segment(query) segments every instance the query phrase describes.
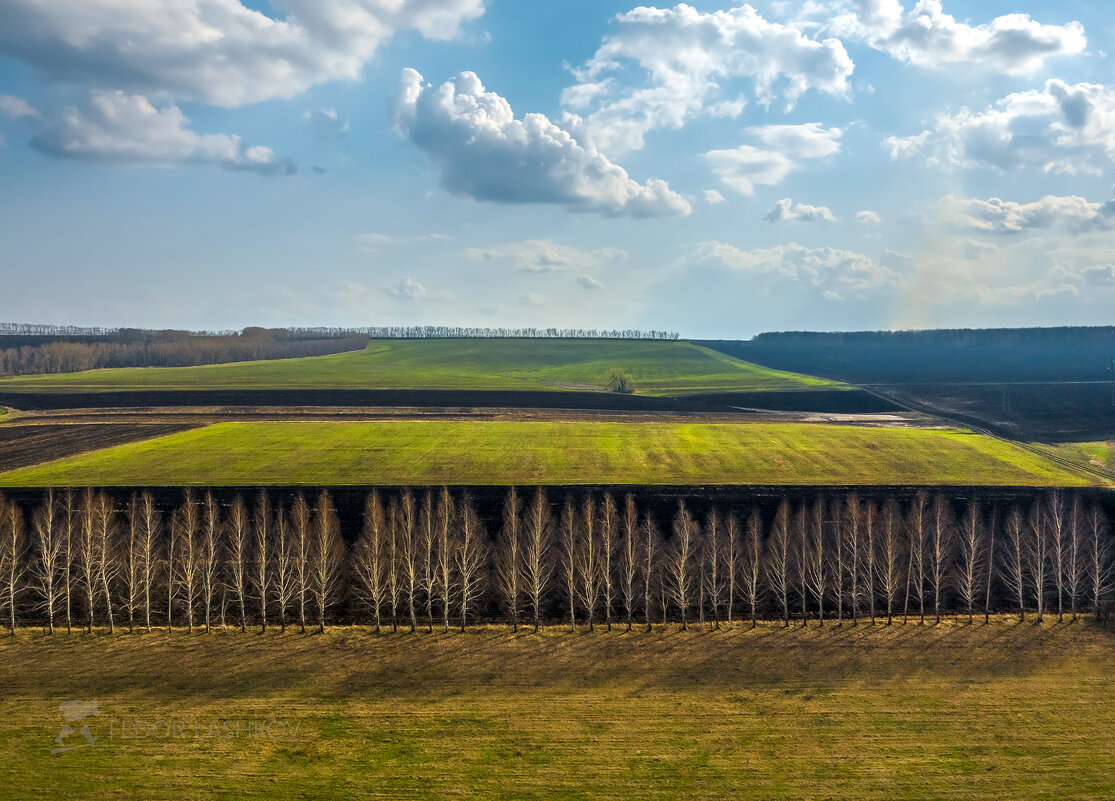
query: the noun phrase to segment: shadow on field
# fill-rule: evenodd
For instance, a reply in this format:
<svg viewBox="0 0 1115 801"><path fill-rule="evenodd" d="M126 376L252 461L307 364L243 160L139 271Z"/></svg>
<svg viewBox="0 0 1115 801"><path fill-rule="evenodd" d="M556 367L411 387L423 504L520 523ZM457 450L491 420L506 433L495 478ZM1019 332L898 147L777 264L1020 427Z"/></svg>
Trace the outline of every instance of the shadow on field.
<svg viewBox="0 0 1115 801"><path fill-rule="evenodd" d="M325 634L215 632L211 635L157 632L130 635L25 633L0 643L0 698L10 699L34 693L79 697L117 694L147 700L187 698L216 701L253 695L307 695L324 701L351 697L424 699L431 702L493 689L569 693L621 686L632 695L687 690L811 693L854 683L868 684L925 677L966 684L1054 669L1069 654L1110 658L1111 632L1090 621L1042 624L997 618L989 624L964 622L872 624L781 625L740 623L718 630L656 626L653 631L598 628L594 633L557 628L516 634L497 626L467 632L375 634L364 628L332 629Z"/></svg>

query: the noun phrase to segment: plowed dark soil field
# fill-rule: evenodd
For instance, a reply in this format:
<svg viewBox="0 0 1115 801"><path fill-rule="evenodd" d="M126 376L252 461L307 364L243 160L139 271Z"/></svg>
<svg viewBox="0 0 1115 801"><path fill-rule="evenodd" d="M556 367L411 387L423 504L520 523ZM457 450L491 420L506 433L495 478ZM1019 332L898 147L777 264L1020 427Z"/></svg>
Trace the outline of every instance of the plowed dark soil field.
<svg viewBox="0 0 1115 801"><path fill-rule="evenodd" d="M0 470L14 469L93 450L146 439L186 430L194 426L179 424L127 424L13 425L0 426Z"/></svg>

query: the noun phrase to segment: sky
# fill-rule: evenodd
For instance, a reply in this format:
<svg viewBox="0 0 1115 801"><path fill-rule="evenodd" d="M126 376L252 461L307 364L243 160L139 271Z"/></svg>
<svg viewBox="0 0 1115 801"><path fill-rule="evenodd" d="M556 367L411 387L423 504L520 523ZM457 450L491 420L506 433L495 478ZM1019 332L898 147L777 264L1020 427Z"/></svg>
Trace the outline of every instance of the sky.
<svg viewBox="0 0 1115 801"><path fill-rule="evenodd" d="M667 329L689 337L745 338L762 331L1110 324L1115 296L1115 5L1097 0L763 0L652 6L596 0L0 0L0 321L217 330L261 326L430 324Z"/></svg>

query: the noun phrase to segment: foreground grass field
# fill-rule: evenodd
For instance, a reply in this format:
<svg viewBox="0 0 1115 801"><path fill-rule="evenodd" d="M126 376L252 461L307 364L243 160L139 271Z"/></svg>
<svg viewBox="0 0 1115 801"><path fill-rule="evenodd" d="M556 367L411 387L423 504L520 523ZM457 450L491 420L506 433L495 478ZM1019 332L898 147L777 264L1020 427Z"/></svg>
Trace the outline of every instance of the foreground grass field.
<svg viewBox="0 0 1115 801"><path fill-rule="evenodd" d="M638 392L667 395L706 392L793 390L844 386L828 380L773 370L739 360L686 342L651 341L486 339L482 340L410 340L372 341L366 350L320 357L179 368L125 368L56 375L14 377L0 380L0 391L64 391L347 388L352 389L605 389L610 368L621 367L633 374Z"/></svg>
<svg viewBox="0 0 1115 801"><path fill-rule="evenodd" d="M292 422L219 424L119 446L1 474L1 486L305 485L538 484L861 484L1073 486L1088 484L1085 479L1020 447L986 436L958 430L882 428L796 423L721 424L470 421L410 421L371 423Z"/></svg>
<svg viewBox="0 0 1115 801"><path fill-rule="evenodd" d="M329 630L325 635L269 634L45 636L23 632L0 643L0 798L256 798L715 799L1109 799L1115 796L1115 707L1109 702L1115 659L1111 634L1090 623L1033 625L994 619L990 625L869 625L783 630L773 625L720 631L572 634L557 629L513 637L503 628L448 635L373 635L363 630ZM60 702L96 700L99 714L86 719L95 744L52 757L53 740L63 727ZM234 721L273 722L264 736L226 735ZM137 738L137 733L178 731L178 735ZM87 742L76 732L66 744Z"/></svg>

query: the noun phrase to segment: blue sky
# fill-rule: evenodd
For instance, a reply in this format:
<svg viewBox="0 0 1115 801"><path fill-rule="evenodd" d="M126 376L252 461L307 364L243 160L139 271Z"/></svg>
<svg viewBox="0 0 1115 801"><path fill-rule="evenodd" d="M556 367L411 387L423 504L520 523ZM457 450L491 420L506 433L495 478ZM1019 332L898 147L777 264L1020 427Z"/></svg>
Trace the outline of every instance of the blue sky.
<svg viewBox="0 0 1115 801"><path fill-rule="evenodd" d="M762 330L1109 323L1115 292L1115 87L1109 85L1115 9L1105 3L932 0L794 0L650 6L595 0L270 0L149 0L0 0L0 320L206 329L264 325L368 325L418 323L669 328L690 336L745 337Z"/></svg>

